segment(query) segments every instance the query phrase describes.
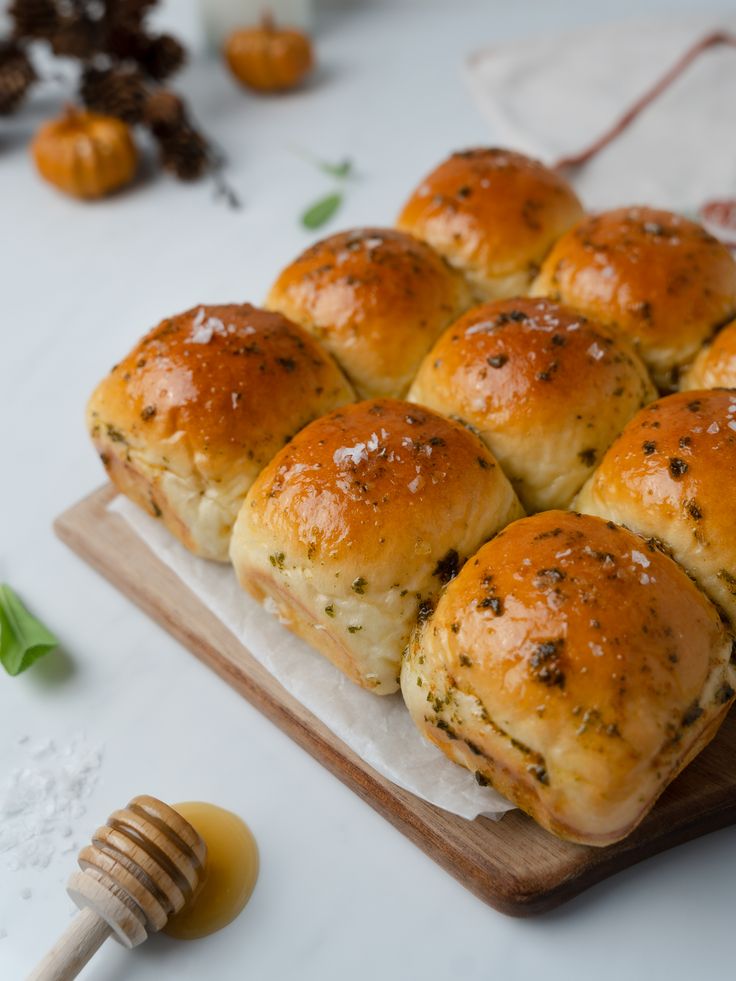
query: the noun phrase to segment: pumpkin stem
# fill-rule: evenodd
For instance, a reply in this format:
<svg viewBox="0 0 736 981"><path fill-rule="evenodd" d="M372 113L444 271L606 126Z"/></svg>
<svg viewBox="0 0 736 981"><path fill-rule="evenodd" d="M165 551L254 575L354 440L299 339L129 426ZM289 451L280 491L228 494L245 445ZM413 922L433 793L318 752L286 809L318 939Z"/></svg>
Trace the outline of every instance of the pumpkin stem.
<svg viewBox="0 0 736 981"><path fill-rule="evenodd" d="M264 8L261 15L261 27L265 32L273 33L276 29L276 23L272 11L268 8Z"/></svg>
<svg viewBox="0 0 736 981"><path fill-rule="evenodd" d="M72 126L78 125L81 121L84 111L83 109L76 105L71 103L66 103L63 108L62 119L65 124Z"/></svg>

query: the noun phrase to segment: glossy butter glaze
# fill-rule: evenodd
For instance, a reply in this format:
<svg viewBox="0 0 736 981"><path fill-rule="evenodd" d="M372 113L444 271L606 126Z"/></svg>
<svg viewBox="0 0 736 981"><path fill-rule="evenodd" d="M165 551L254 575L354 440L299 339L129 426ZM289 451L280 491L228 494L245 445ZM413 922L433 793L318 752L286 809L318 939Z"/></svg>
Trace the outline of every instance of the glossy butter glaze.
<svg viewBox="0 0 736 981"><path fill-rule="evenodd" d="M419 362L439 334L472 303L464 279L447 265L439 255L422 242L405 233L383 228L360 228L336 234L313 245L282 271L269 293L267 305L296 321L318 338L330 350L363 397L404 395Z"/></svg>
<svg viewBox="0 0 736 981"><path fill-rule="evenodd" d="M673 776L711 738L734 697L731 640L713 605L670 558L627 530L591 516L551 510L510 524L469 561L441 598L434 616L415 637L402 667L402 692L418 728L451 758L474 771L555 833L580 842L603 845L624 837L638 823Z"/></svg>
<svg viewBox="0 0 736 981"><path fill-rule="evenodd" d="M726 247L697 224L671 212L641 206L621 208L585 218L559 240L547 258L531 292L549 296L625 333L636 345L660 387L665 390L676 386L679 371L691 362L702 344L723 324L736 313L736 263Z"/></svg>
<svg viewBox="0 0 736 981"><path fill-rule="evenodd" d="M736 625L736 541L734 537L734 517L736 513L736 391L716 390L678 393L658 400L637 414L610 448L600 466L582 490L575 505L581 510L615 520L646 536L658 538Z"/></svg>
<svg viewBox="0 0 736 981"><path fill-rule="evenodd" d="M558 174L537 161L518 153L499 148L475 148L453 154L426 176L406 202L397 221L398 226L430 244L466 275L478 301L507 297L526 292L543 259L556 240L583 215L583 209L570 185Z"/></svg>
<svg viewBox="0 0 736 981"><path fill-rule="evenodd" d="M527 511L567 507L617 434L637 410L657 396L644 365L624 338L576 312L545 299L518 298L475 307L444 333L424 360L409 393L410 399L474 426L505 469Z"/></svg>

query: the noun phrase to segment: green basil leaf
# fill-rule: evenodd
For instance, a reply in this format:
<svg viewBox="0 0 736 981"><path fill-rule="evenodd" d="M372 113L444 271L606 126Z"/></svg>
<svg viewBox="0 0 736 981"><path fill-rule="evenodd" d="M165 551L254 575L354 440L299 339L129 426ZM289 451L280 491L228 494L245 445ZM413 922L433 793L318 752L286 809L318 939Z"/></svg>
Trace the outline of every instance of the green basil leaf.
<svg viewBox="0 0 736 981"><path fill-rule="evenodd" d="M38 659L58 646L58 641L23 605L18 597L8 585L2 584L0 588L0 661L9 675L14 676L24 671Z"/></svg>
<svg viewBox="0 0 736 981"><path fill-rule="evenodd" d="M339 208L343 200L343 194L337 193L332 193L312 204L301 216L301 221L304 227L311 230L319 228L329 220Z"/></svg>

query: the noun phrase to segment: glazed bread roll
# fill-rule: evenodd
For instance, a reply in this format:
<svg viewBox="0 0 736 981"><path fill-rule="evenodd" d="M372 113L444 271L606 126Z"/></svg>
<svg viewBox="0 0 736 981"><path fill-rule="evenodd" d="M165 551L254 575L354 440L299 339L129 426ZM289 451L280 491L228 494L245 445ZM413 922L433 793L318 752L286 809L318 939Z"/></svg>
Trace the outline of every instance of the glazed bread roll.
<svg viewBox="0 0 736 981"><path fill-rule="evenodd" d="M401 658L416 620L429 616L442 586L455 575L467 556L508 522L523 513L508 480L478 437L458 424L408 403L395 400L374 400L346 406L312 423L275 457L254 483L238 516L231 543L231 558L241 585L280 616L282 620L358 684L380 695L396 692Z"/></svg>
<svg viewBox="0 0 736 981"><path fill-rule="evenodd" d="M467 277L478 303L526 293L543 260L556 240L584 215L583 209L571 187L556 172L521 154L498 148L479 148L455 153L428 174L406 203L398 219L398 227L428 243Z"/></svg>
<svg viewBox="0 0 736 981"><path fill-rule="evenodd" d="M409 399L472 425L499 461L528 512L568 506L617 434L638 409L657 396L645 368L626 340L614 332L548 300L510 299L474 308L442 335L422 364L408 395Z"/></svg>
<svg viewBox="0 0 736 981"><path fill-rule="evenodd" d="M567 304L627 335L635 344L661 390L676 388L680 370L691 362L703 343L736 312L736 264L727 248L697 224L671 212L644 207L629 207L587 217L560 239L547 258L531 291Z"/></svg>
<svg viewBox="0 0 736 981"><path fill-rule="evenodd" d="M736 388L736 321L733 321L721 330L711 342L703 347L688 370L683 375L680 386L682 390L705 389L722 387L727 388Z"/></svg>
<svg viewBox="0 0 736 981"><path fill-rule="evenodd" d="M199 307L165 320L147 334L98 386L87 405L87 426L112 482L135 503L164 521L169 530L191 551L206 558L227 562L231 528L247 491L258 473L291 436L314 418L354 398L353 391L333 360L306 332L283 317L245 304Z"/></svg>
<svg viewBox="0 0 736 981"><path fill-rule="evenodd" d="M284 269L270 291L266 305L294 320L319 339L337 360L361 397L404 396L421 359L439 334L472 303L466 283L432 249L408 235L391 229L363 228L340 233L315 244Z"/></svg>
<svg viewBox="0 0 736 981"><path fill-rule="evenodd" d="M415 634L401 672L401 690L416 726L451 759L475 772L478 782L491 784L555 835L590 845L605 845L623 838L638 824L670 781L711 740L735 696L730 638L714 607L675 562L628 531L593 517L552 510L511 524L470 559L440 599L434 616Z"/></svg>
<svg viewBox="0 0 736 981"><path fill-rule="evenodd" d="M643 535L660 540L736 627L736 391L711 390L671 395L656 402L635 415L605 456L600 466L582 490L575 504L578 510L608 518Z"/></svg>

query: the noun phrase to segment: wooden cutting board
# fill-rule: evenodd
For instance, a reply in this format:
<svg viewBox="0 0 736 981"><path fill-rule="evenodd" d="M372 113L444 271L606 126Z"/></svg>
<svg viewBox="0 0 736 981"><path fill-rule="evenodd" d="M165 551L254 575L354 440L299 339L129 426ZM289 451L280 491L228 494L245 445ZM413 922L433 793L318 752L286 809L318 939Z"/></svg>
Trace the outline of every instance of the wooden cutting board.
<svg viewBox="0 0 736 981"><path fill-rule="evenodd" d="M122 518L106 509L115 492L107 485L72 507L55 521L56 534L70 547L311 754L476 895L503 913L522 917L549 910L597 882L653 854L736 821L736 713L731 713L714 741L668 789L640 828L620 844L601 849L567 843L550 835L519 811L510 812L498 823L481 817L470 821L445 812L396 787L371 769L279 684L132 531Z"/></svg>

